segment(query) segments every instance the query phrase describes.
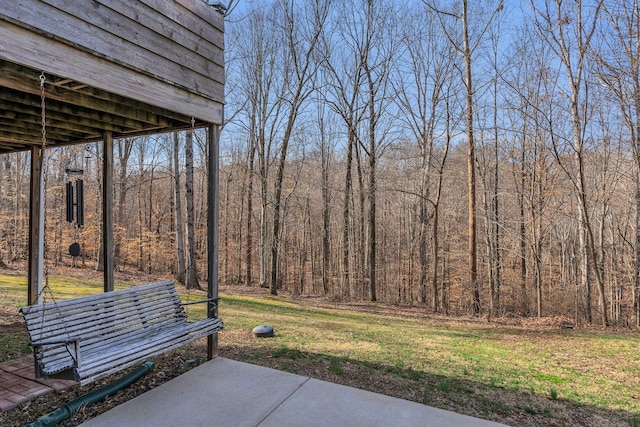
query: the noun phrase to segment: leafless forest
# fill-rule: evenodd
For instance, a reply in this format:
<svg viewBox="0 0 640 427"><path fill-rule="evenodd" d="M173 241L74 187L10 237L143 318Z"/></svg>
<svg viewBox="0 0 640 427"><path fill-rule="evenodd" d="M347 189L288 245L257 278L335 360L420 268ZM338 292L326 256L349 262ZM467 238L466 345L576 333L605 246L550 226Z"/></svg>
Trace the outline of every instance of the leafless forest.
<svg viewBox="0 0 640 427"><path fill-rule="evenodd" d="M577 322L628 327L640 326L640 11L638 0L501 2L485 0L386 2L370 0L276 0L231 4L226 23L227 100L220 158L220 281L227 285L263 286L274 294L282 288L297 294L419 305L432 312L489 316L564 316ZM206 155L204 130L115 141L116 269L172 276L194 286L206 268ZM49 149L46 174L46 249L51 270L61 265L96 269L101 239L101 143ZM0 264L19 267L26 261L30 154L0 155ZM82 228L65 220L65 184L80 178L84 180L85 222ZM73 241L81 244L81 256L72 259L67 250ZM69 176L67 168L85 170L82 176Z"/></svg>

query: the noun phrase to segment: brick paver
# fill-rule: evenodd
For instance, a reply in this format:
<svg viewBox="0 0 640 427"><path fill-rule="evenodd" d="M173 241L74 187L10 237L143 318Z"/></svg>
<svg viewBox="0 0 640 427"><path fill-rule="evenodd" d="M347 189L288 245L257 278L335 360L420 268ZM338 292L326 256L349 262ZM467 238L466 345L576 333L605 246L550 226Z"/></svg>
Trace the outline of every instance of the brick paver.
<svg viewBox="0 0 640 427"><path fill-rule="evenodd" d="M0 391L2 398L0 401L0 409L4 411L10 409L23 402L34 399L39 396L53 392L52 388L40 383L23 378L6 371L2 371L0 375Z"/></svg>
<svg viewBox="0 0 640 427"><path fill-rule="evenodd" d="M63 390L73 385L78 384L74 381L50 379L36 379L35 376L33 362L33 356L28 355L15 360L0 364L0 411L5 411L11 409L21 403L34 399L39 396L46 394Z"/></svg>

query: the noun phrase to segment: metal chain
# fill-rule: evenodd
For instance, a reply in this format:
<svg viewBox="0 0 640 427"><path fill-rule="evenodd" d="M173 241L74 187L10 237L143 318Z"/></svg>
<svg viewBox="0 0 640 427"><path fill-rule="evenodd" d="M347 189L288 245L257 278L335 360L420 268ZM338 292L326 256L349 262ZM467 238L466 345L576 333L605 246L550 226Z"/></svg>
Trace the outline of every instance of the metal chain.
<svg viewBox="0 0 640 427"><path fill-rule="evenodd" d="M42 191L41 194L41 202L43 205L44 216L42 230L40 230L43 235L43 249L42 253L44 264L44 284L38 296L39 301L42 298L41 304L45 303L43 296L46 296L53 304L54 309L53 313L62 325L68 338L70 335L67 329L67 325L62 316L58 308L56 299L49 285L49 263L46 255L48 252L48 244L46 234L46 191ZM46 100L45 87L46 77L43 70L39 77L40 81L41 97L41 125L42 141L40 154L41 158L40 164L42 169L41 173L44 177L42 185L43 189L46 190L47 174L46 167L48 163L44 159L47 142L46 133ZM41 318L41 331L44 331L45 311L43 308ZM69 349L69 344L65 344L65 349L73 359L77 361L72 353ZM46 338L42 334L39 339Z"/></svg>
<svg viewBox="0 0 640 427"><path fill-rule="evenodd" d="M43 151L42 156L46 145L46 107L45 86L46 76L42 70L40 77L39 75L40 80L41 98L41 123L42 143L42 147L41 147Z"/></svg>
<svg viewBox="0 0 640 427"><path fill-rule="evenodd" d="M59 320L62 324L64 329L68 337L70 335L59 311L55 297L49 285L49 263L46 255L48 251L48 244L46 234L46 191L42 192L42 197L41 202L44 206L45 216L44 214L43 225L41 232L43 233L43 250L42 254L44 263L44 284L38 296L42 303L45 304L44 297L53 303L54 310L53 313ZM46 190L47 174L46 167L48 163L44 159L47 142L46 133L46 98L45 87L46 77L43 70L39 77L40 81L41 97L41 126L42 140L40 156L41 156L41 166L44 179L42 185ZM41 319L41 330L44 331L45 310L43 309ZM65 345L66 351L74 358L67 345ZM42 335L40 339L45 338Z"/></svg>
<svg viewBox="0 0 640 427"><path fill-rule="evenodd" d="M42 141L40 154L42 161L40 162L44 179L43 185L46 190L46 162L44 161L45 151L47 143L46 134L46 100L45 87L46 77L43 70L39 77L40 81L41 97L41 127ZM54 302L56 302L49 288L49 267L46 255L47 251L46 224L46 191L42 191L42 198L41 202L44 206L45 215L44 216L44 225L41 231L43 234L43 246L44 276L45 283L42 288L42 292L48 291L51 295L50 295Z"/></svg>

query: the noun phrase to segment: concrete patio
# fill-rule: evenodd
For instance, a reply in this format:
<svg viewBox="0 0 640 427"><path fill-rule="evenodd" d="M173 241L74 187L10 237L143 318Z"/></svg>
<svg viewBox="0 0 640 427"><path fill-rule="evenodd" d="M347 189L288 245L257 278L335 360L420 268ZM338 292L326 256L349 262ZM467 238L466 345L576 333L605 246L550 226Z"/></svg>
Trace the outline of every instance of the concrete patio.
<svg viewBox="0 0 640 427"><path fill-rule="evenodd" d="M234 427L255 426L268 427L303 426L308 427L363 426L428 426L432 427L459 426L489 427L503 425L404 400L259 366L235 361L219 357L202 365L81 425L86 427L141 426L225 426Z"/></svg>

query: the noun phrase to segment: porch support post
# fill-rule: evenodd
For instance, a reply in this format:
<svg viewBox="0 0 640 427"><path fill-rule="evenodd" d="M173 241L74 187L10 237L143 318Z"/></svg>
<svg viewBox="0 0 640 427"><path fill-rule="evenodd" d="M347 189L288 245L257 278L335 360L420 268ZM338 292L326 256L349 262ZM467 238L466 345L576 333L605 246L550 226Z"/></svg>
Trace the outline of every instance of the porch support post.
<svg viewBox="0 0 640 427"><path fill-rule="evenodd" d="M102 224L103 246L104 249L103 258L104 292L114 291L114 264L113 211L113 181L114 159L114 146L112 133L108 130L104 135L103 158L103 196L102 201L103 219Z"/></svg>
<svg viewBox="0 0 640 427"><path fill-rule="evenodd" d="M33 145L31 149L30 196L29 229L28 273L28 305L30 305L42 303L41 293L43 284L44 246L44 175L43 160L44 152L41 147Z"/></svg>
<svg viewBox="0 0 640 427"><path fill-rule="evenodd" d="M207 244L208 248L207 253L208 276L207 291L209 301L208 306L208 318L218 318L218 276L219 236L219 142L220 129L218 125L214 124L209 124L207 135L208 151L208 201L207 224L208 229ZM207 337L207 359L210 360L218 356L218 334L217 332Z"/></svg>

